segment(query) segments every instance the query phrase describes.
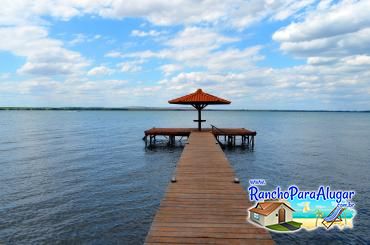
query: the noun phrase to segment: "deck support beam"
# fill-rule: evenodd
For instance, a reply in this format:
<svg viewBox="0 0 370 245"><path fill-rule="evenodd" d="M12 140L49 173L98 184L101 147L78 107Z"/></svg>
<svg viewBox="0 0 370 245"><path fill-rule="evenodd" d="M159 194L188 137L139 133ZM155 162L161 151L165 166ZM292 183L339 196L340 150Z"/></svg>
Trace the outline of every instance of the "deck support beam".
<svg viewBox="0 0 370 245"><path fill-rule="evenodd" d="M241 146L245 146L250 149L253 149L255 141L254 137L257 133L243 128L231 128L215 129L207 128L202 130L213 134L218 143L223 147L227 145L231 147ZM164 137L166 138L167 144L169 146L176 146L176 137L181 137L180 142L183 137L189 138L190 133L197 131L200 129L188 128L153 128L145 131L145 135L143 138L146 147L155 145L157 141L157 136ZM241 137L239 142L239 136Z"/></svg>

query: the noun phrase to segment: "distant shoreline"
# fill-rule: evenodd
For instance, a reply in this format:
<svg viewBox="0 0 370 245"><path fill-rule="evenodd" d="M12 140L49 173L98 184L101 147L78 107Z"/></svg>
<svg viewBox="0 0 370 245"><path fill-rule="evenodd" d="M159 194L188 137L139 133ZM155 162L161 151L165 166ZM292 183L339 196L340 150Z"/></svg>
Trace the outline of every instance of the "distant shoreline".
<svg viewBox="0 0 370 245"><path fill-rule="evenodd" d="M0 107L0 111L8 110L25 111L192 111L196 109L190 108L177 108L155 107L121 107L117 108L113 107ZM247 109L215 109L204 109L210 111L244 111L259 112L257 111L266 112L344 112L365 113L369 113L370 110L281 110Z"/></svg>

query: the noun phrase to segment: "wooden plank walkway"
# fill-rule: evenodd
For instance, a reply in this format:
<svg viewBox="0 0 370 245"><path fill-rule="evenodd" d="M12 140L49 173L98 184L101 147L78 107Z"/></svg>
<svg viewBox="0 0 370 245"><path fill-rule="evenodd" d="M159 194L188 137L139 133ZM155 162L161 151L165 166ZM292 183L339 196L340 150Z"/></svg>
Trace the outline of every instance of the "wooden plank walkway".
<svg viewBox="0 0 370 245"><path fill-rule="evenodd" d="M165 196L161 203L146 239L146 244L161 244L165 243L178 244L275 244L269 233L265 229L259 228L247 222L247 210L252 204L247 200L247 196L241 185L234 183L234 173L227 159L211 132L192 132L189 138L189 144L185 146L176 169L176 183L170 183Z"/></svg>

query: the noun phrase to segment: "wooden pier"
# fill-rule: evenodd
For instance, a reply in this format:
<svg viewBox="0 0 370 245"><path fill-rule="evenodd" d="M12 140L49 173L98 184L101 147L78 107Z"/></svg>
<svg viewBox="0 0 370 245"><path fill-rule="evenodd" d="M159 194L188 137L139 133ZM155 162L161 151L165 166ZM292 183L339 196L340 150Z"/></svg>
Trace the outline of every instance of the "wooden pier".
<svg viewBox="0 0 370 245"><path fill-rule="evenodd" d="M200 131L205 132L211 132L215 136L218 143L222 146L236 146L239 141L241 146L245 146L252 149L254 148L256 132L243 128L219 128L212 125L211 124L212 128L204 128ZM173 146L176 144L176 137L180 137L181 140L184 137L189 137L192 132L198 132L198 129L192 128L152 128L145 131L145 135L143 139L147 145L151 146L155 144L158 136L166 137L168 145Z"/></svg>
<svg viewBox="0 0 370 245"><path fill-rule="evenodd" d="M252 205L247 199L247 194L235 178L235 174L212 132L199 132L191 130L189 138L178 163L174 177L168 187L164 198L161 203L146 239L146 244L253 244L275 244L268 231L247 222L248 208Z"/></svg>

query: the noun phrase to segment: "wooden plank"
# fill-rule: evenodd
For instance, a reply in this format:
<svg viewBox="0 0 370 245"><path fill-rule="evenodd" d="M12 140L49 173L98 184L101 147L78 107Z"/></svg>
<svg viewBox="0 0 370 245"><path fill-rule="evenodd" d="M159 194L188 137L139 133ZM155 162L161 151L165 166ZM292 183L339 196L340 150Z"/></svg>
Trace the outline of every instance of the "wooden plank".
<svg viewBox="0 0 370 245"><path fill-rule="evenodd" d="M236 245L245 244L256 244L267 245L274 244L273 240L271 239L254 238L248 239L249 238L239 239L233 238L229 239L225 238L200 237L170 237L162 236L156 237L158 236L152 236L150 241L147 242L147 244L155 243L159 243L186 244L227 244L231 245L238 244Z"/></svg>
<svg viewBox="0 0 370 245"><path fill-rule="evenodd" d="M161 203L146 239L146 244L274 244L270 234L265 230L247 222L247 210L251 205L242 186L233 182L235 175L221 148L216 142L214 135L209 132L200 132L190 131L189 143L185 147L177 166L176 175L177 182L169 184L166 194Z"/></svg>
<svg viewBox="0 0 370 245"><path fill-rule="evenodd" d="M197 230L185 231L166 231L156 230L154 231L153 231L157 237L170 237L191 238L198 237L219 238L231 238L229 239L235 238L245 238L252 239L250 238L266 239L270 238L270 234L262 233L243 233L239 232L237 233L217 232L201 231Z"/></svg>
<svg viewBox="0 0 370 245"><path fill-rule="evenodd" d="M243 228L235 227L178 227L168 226L170 227L164 226L153 226L151 231L157 230L163 232L176 232L181 231L185 232L186 231L198 232L223 233L233 233L252 234L256 234L254 233L261 234L266 234L266 232L265 232L260 229L253 226L249 227L241 227Z"/></svg>

